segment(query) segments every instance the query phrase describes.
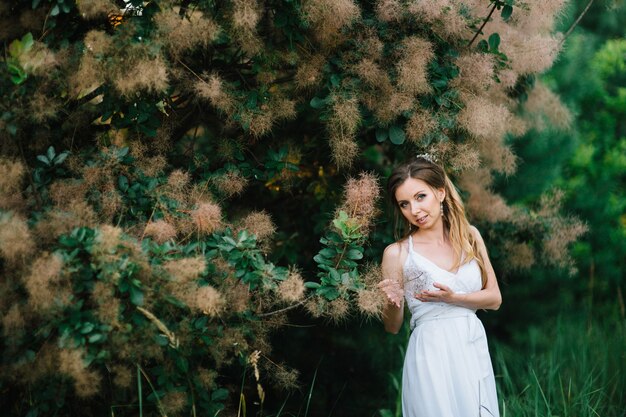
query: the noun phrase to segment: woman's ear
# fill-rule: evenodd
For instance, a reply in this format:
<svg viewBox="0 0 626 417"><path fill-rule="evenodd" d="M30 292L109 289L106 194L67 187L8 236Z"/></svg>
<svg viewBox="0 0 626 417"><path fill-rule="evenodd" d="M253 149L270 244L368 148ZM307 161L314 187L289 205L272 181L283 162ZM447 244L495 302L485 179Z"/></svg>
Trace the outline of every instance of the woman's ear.
<svg viewBox="0 0 626 417"><path fill-rule="evenodd" d="M442 189L438 189L437 192L439 200L439 201L443 201L444 200L446 195L445 188L440 188Z"/></svg>

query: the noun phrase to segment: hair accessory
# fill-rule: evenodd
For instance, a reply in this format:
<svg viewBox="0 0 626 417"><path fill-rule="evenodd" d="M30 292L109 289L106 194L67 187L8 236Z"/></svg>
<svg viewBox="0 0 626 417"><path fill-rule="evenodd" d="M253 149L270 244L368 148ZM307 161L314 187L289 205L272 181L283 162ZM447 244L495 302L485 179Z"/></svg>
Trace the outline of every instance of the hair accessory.
<svg viewBox="0 0 626 417"><path fill-rule="evenodd" d="M434 164L435 164L437 159L435 156L435 155L428 153L424 153L416 155L416 158L419 158L424 159Z"/></svg>

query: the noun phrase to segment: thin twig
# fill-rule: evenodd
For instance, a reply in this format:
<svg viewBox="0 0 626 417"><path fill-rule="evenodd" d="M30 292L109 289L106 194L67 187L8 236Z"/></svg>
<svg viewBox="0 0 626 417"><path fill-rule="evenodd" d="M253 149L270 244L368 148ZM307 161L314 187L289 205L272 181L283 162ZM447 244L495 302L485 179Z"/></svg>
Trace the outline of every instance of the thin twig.
<svg viewBox="0 0 626 417"><path fill-rule="evenodd" d="M575 28L579 23L583 17L587 12L591 6L594 1L595 0L590 0L585 8L578 17L574 23L573 23L565 34L560 43L559 46L561 46L567 38L573 31Z"/></svg>
<svg viewBox="0 0 626 417"><path fill-rule="evenodd" d="M312 297L308 297L295 304L289 306L282 309L277 310L265 313L257 314L257 317L265 317L291 310L303 304L311 298Z"/></svg>
<svg viewBox="0 0 626 417"><path fill-rule="evenodd" d="M43 208L43 202L36 185L34 182L33 175L31 171L24 153L20 138L16 134L15 139L18 147L22 161L28 172L28 179L32 188L33 194L35 198L37 205L37 209L40 210Z"/></svg>
<svg viewBox="0 0 626 417"><path fill-rule="evenodd" d="M490 11L488 15L483 22L481 26L476 33L467 46L470 47L480 34L481 34L483 29L489 20L496 9L497 5L497 2L494 2L494 4Z"/></svg>
<svg viewBox="0 0 626 417"><path fill-rule="evenodd" d="M48 32L46 29L47 22L51 12L53 6L51 6L44 20L41 32L41 34L38 40L41 41L47 33Z"/></svg>
<svg viewBox="0 0 626 417"><path fill-rule="evenodd" d="M179 59L177 57L176 61L182 65L196 77L201 81L205 83L207 82L203 79L195 72L190 68L183 62Z"/></svg>

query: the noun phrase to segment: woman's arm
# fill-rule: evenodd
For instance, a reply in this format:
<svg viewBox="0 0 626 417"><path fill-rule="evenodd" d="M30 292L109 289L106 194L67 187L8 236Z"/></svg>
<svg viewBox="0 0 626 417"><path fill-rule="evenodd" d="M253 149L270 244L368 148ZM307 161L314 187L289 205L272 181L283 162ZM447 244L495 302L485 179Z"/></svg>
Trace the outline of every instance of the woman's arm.
<svg viewBox="0 0 626 417"><path fill-rule="evenodd" d="M487 276L487 281L485 287L481 290L473 293L463 294L454 293L450 288L444 285L436 283L434 285L440 291L422 291L416 298L421 301L440 302L444 302L457 305L471 309L485 309L498 310L501 304L502 299L495 273L488 256L486 247L482 238L478 230L472 225L471 230L477 242L478 249L484 265Z"/></svg>
<svg viewBox="0 0 626 417"><path fill-rule="evenodd" d="M378 285L386 295L387 300L383 309L382 316L385 330L390 333L397 334L403 324L404 303L402 279L401 258L401 245L396 243L388 246L384 252L381 266L383 279Z"/></svg>

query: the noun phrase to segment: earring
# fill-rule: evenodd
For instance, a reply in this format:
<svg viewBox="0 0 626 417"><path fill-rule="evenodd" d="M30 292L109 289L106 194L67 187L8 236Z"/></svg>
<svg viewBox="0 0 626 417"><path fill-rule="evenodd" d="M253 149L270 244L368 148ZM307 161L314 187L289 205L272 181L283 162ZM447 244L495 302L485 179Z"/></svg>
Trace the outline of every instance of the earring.
<svg viewBox="0 0 626 417"><path fill-rule="evenodd" d="M444 213L443 200L440 203L440 212L442 217L444 217Z"/></svg>

